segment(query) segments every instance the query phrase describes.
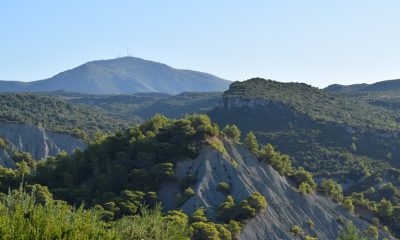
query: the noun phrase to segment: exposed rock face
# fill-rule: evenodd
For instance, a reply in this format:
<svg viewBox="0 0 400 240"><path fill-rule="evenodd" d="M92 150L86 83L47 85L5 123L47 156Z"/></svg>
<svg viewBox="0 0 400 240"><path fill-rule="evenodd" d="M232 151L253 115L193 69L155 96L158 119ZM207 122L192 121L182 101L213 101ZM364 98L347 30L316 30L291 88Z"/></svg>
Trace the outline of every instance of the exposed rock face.
<svg viewBox="0 0 400 240"><path fill-rule="evenodd" d="M65 134L47 131L40 127L32 125L5 123L0 123L0 137L6 140L9 144L11 149L18 150L31 153L34 159L40 159L60 153L63 150L68 153L72 153L74 149L83 149L87 146L84 141L73 137L67 134ZM14 167L15 163L10 159L10 153L0 148L0 165L8 167Z"/></svg>
<svg viewBox="0 0 400 240"><path fill-rule="evenodd" d="M231 194L237 202L249 197L253 192L258 192L265 196L268 202L268 208L249 221L242 230L241 239L267 239L271 240L278 239L298 239L289 230L295 225L300 226L307 235L314 236L321 240L329 240L336 239L341 226L336 219L339 215L353 221L361 230L366 229L370 224L350 214L326 197L316 194L304 196L284 177L267 164L261 162L251 153L239 145L225 141L224 143L227 153L225 155L206 146L195 160L181 161L176 167L176 176L178 180L183 178L187 175L193 175L197 176L197 182L193 188L196 193L180 208L185 212L190 214L200 207L206 207L209 218L215 218L215 212L219 204L225 200L225 195L216 190L218 183L223 181L229 183L231 187ZM163 201L164 208L171 209L175 206L175 197L179 190L178 184L170 182L163 185L158 195ZM315 228L310 228L306 223L309 218L315 223ZM381 232L381 238L395 239Z"/></svg>

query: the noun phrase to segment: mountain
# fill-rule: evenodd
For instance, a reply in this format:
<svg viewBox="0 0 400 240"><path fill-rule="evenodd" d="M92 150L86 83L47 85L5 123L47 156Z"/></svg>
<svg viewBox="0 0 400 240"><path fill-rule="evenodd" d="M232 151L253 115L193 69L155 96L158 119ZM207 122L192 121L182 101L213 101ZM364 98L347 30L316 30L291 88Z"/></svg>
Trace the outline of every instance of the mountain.
<svg viewBox="0 0 400 240"><path fill-rule="evenodd" d="M388 80L377 82L372 84L368 84L362 83L364 84L343 85L337 84L329 85L329 86L325 88L325 90L333 92L349 93L370 92L389 91L400 90L400 79L395 79L393 80Z"/></svg>
<svg viewBox="0 0 400 240"><path fill-rule="evenodd" d="M188 115L181 119L171 120L159 114L144 123L99 139L89 144L85 151L76 151L70 155L60 154L33 165L22 161L15 171L0 167L0 191L9 193L0 195L7 200L0 202L2 223L14 218L25 222L26 228L37 229L31 234L48 234L63 232L63 236L81 235L72 239L189 239L198 240L269 239L273 240L284 239L335 239L352 222L364 235L378 239L396 239L382 226L375 227L371 224L373 217L367 214L353 215L354 207L350 199L343 200L341 189L333 181L325 181L317 186L312 175L301 168L292 167L289 158L270 147L264 153L251 151L247 140L241 143L227 131L222 132L206 115ZM24 206L22 185L19 192L9 191L19 186L22 177L30 196L30 207ZM15 236L17 230L9 231L19 222L13 221L8 224L0 224L0 231ZM70 219L76 220L78 226L67 231L55 230L71 224ZM167 223L179 223L179 230L171 233ZM59 215L58 221L46 221L42 218ZM166 231L170 237L161 235L153 236L159 231ZM164 210L162 215L156 202L161 202ZM72 210L68 206L79 206L83 202L83 207ZM84 231L91 226L95 227L96 231ZM45 215L37 213L50 207ZM118 234L118 238L110 234ZM60 211L61 207L68 210Z"/></svg>
<svg viewBox="0 0 400 240"><path fill-rule="evenodd" d="M206 73L196 71L175 69L164 64L133 57L123 57L115 59L95 61L89 62L70 70L58 74L48 79L30 82L0 81L0 92L46 92L60 90L72 92L98 94L130 94L140 92L157 92L173 94L177 94L186 91L225 91L231 82Z"/></svg>
<svg viewBox="0 0 400 240"><path fill-rule="evenodd" d="M245 133L253 131L257 138L258 142L264 144L269 143L290 156L295 166L302 167L314 174L315 178L320 181L324 178L331 178L341 183L347 196L362 196L363 201L378 202L384 199L389 200L393 205L400 206L400 154L399 143L400 130L398 121L400 112L383 107L371 104L363 99L342 94L333 93L300 83L284 83L262 79L251 79L246 81L233 83L228 91L224 92L222 104L209 113L210 117L222 127L228 124L233 124L237 126ZM391 217L387 216L383 218L389 225ZM400 232L400 227L396 227L396 232Z"/></svg>

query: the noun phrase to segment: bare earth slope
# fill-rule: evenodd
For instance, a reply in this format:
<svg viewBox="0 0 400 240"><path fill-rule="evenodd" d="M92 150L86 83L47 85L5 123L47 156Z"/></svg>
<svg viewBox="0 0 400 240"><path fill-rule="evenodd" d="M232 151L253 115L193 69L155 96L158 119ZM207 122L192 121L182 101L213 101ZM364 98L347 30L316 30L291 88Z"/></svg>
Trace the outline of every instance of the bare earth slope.
<svg viewBox="0 0 400 240"><path fill-rule="evenodd" d="M297 239L289 230L295 225L301 226L307 235L316 236L319 240L327 239L331 240L336 238L341 225L336 220L338 216L342 216L353 221L361 230L366 229L370 224L348 213L328 198L315 194L305 196L298 192L294 186L270 166L260 162L254 155L239 145L224 141L225 148L227 153L223 154L206 146L201 152L197 158L193 160L181 161L176 168L177 179L181 179L187 175L196 175L198 181L194 187L195 194L180 208L187 213L192 213L200 207L206 207L208 216L215 219L215 211L220 203L225 200L225 196L216 190L218 183L223 181L229 183L232 189L231 194L237 202L246 198L256 191L265 196L269 204L268 209L250 220L242 230L241 239ZM175 197L178 191L177 183L165 183L158 194L163 201L164 208L169 209L175 207ZM311 229L306 223L309 218L315 223L315 227ZM386 236L389 240L393 238ZM382 232L380 236L385 236Z"/></svg>
<svg viewBox="0 0 400 240"><path fill-rule="evenodd" d="M72 153L74 149L78 149L82 150L86 147L86 143L82 140L71 136L71 135L55 132L47 131L40 127L34 125L30 125L9 123L0 123L0 137L6 140L12 150L17 150L31 153L34 159L41 159L58 154L62 151L65 151L70 154ZM2 149L0 149L0 166L13 167L16 165L11 158L10 154Z"/></svg>

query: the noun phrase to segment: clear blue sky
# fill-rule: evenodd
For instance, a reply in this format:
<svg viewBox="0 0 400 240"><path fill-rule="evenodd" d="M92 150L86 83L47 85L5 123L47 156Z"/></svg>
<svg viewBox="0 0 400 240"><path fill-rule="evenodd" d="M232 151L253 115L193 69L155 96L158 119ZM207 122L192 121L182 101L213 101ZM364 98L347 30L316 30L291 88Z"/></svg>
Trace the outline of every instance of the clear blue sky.
<svg viewBox="0 0 400 240"><path fill-rule="evenodd" d="M0 1L0 79L29 81L47 78L61 71L75 67L90 60L107 59L125 55L127 46L131 55L168 64L174 67L204 71L231 80L241 80L258 76L283 81L305 82L320 87L333 83L349 84L363 82L373 82L387 79L400 78L400 1L396 0L341 0L329 1L313 0L238 1L218 0L186 1L182 0L134 1L67 0L63 1L45 0L35 1Z"/></svg>

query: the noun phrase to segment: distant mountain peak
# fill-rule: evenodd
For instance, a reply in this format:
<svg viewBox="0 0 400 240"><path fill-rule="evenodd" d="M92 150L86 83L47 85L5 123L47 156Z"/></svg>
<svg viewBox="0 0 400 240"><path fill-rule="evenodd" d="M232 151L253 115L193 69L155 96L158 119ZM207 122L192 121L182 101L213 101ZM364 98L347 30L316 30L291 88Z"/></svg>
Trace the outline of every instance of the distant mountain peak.
<svg viewBox="0 0 400 240"><path fill-rule="evenodd" d="M231 82L206 73L196 71L176 69L162 63L147 60L135 57L128 56L112 59L91 61L69 70L64 71L48 79L25 83L16 81L12 82L0 81L0 92L44 92L62 90L70 92L88 93L95 94L129 94L141 92L156 92L172 94L177 94L186 91L197 91L201 92L212 91L221 91L226 90Z"/></svg>

